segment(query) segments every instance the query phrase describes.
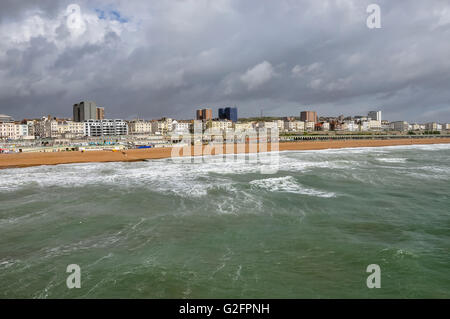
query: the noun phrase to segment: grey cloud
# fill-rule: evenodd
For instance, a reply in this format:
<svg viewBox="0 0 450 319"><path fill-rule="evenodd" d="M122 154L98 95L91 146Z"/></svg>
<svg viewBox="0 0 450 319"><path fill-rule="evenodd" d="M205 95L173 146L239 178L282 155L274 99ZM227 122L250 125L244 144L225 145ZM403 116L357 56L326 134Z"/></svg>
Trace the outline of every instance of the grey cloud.
<svg viewBox="0 0 450 319"><path fill-rule="evenodd" d="M316 109L321 114L363 114L374 108L382 109L385 117L392 120L403 119L411 121L450 121L450 93L447 88L450 78L450 5L441 0L397 2L385 0L379 2L382 14L382 29L371 30L366 27L366 6L373 1L350 0L298 1L285 0L275 1L202 0L170 1L83 1L79 3L87 20L88 31L78 39L73 39L64 22L65 7L72 1L41 1L37 2L1 1L0 6L0 70L0 112L19 118L53 114L57 116L70 116L70 105L82 99L92 99L105 106L108 116L128 118L134 116L149 118L168 116L179 118L192 118L196 107L205 106L216 108L226 105L237 105L242 116L258 115L261 109L269 115L296 115L305 107ZM25 27L31 16L39 16L45 27L28 39L25 33L4 33L15 23ZM96 18L95 9L118 11L127 19L126 23ZM42 27L38 20L34 27ZM18 43L13 37L22 37Z"/></svg>

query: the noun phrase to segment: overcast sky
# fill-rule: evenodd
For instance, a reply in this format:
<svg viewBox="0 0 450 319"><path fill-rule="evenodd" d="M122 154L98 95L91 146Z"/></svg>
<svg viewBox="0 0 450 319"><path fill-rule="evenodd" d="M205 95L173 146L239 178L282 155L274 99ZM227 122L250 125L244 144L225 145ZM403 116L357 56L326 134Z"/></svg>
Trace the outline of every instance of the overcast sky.
<svg viewBox="0 0 450 319"><path fill-rule="evenodd" d="M149 119L165 116L181 119L193 118L196 107L211 107L215 116L219 107L237 105L241 117L260 115L261 109L265 115L278 116L298 115L302 109L318 110L319 115L366 115L369 110L383 110L383 119L393 120L450 122L450 0L410 0L406 1L378 0L153 0L147 1L113 0L42 0L34 1L0 0L0 111L17 119L36 117L49 114L60 117L72 117L72 104L85 100L92 100L105 107L107 117L131 119L137 117ZM376 2L381 8L381 29L370 29L366 26L367 6ZM81 19L76 29L66 10L71 3L81 7Z"/></svg>

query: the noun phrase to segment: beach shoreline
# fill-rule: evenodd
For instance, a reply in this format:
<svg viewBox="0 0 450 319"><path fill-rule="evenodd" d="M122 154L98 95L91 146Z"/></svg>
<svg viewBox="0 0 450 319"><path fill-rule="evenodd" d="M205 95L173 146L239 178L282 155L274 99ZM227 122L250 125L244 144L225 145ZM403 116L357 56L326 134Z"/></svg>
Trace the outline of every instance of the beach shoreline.
<svg viewBox="0 0 450 319"><path fill-rule="evenodd" d="M165 147L163 148L141 149L132 149L118 152L108 151L92 151L48 152L0 154L0 169L15 168L20 168L45 165L71 164L78 163L134 162L152 159L162 159L172 157L172 147ZM398 146L407 145L449 144L450 144L450 138L410 139L383 140L349 140L327 141L309 141L287 142L280 142L278 148L272 148L271 144L267 144L265 148L258 149L255 145L235 145L233 150L224 148L221 150L217 148L212 150L207 147L203 146L202 151L204 155L236 154L260 152L265 152L273 150L278 151L301 151L368 147ZM175 152L181 156L185 156L180 148L176 147ZM194 147L191 147L191 154L202 155L198 150L194 153Z"/></svg>

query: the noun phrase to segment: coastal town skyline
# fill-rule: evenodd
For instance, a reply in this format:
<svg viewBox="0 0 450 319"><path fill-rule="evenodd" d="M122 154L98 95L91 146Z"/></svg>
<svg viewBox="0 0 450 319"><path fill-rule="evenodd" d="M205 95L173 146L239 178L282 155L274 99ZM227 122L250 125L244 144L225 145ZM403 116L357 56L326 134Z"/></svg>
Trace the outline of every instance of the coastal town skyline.
<svg viewBox="0 0 450 319"><path fill-rule="evenodd" d="M39 144L42 139L53 139L54 143L59 144L58 139L67 139L65 143L76 144L79 138L126 136L136 137L140 136L148 139L148 145L155 145L152 137L160 136L169 137L173 134L203 134L204 143L213 136L228 134L233 131L239 133L253 131L276 130L277 134L285 135L296 134L348 134L398 134L441 134L448 135L450 128L450 123L443 122L409 123L405 121L390 121L383 119L381 110L373 110L364 115L349 115L330 116L320 115L314 110L301 110L297 116L271 117L264 117L242 118L238 117L239 111L237 107L216 108L216 117L211 108L196 108L194 119L183 119L166 117L151 120L141 119L128 120L109 117L106 109L93 101L82 101L72 105L73 117L61 118L53 117L49 115L34 119L24 119L16 122L11 116L0 114L0 140L8 141L27 141L34 140ZM172 141L159 141L161 145L172 145Z"/></svg>
<svg viewBox="0 0 450 319"><path fill-rule="evenodd" d="M245 116L239 116L238 120L273 118L294 118L299 117L300 112L307 110L313 110L318 114L318 118L337 118L341 117L346 118L358 118L366 116L374 110L376 110L383 113L383 119L390 122L401 121L406 121L410 123L429 123L433 122L446 124L445 123L450 122L450 119L442 118L438 118L428 121L423 118L417 117L410 122L403 118L386 118L383 108L366 108L368 112L361 112L353 114L341 113L324 114L319 112L316 108L299 106L296 113L276 114L270 113L266 113L261 110L252 114ZM129 116L119 117L121 116L110 115L104 116L105 112L105 108L104 104L96 105L98 110L100 108L103 115L100 119L122 119L127 121L138 120L150 121L163 119L166 118L172 118L177 120L188 121L198 119L195 112L202 109L207 109L212 111L211 119L221 120L219 113L221 109L230 108L234 108L239 109L241 115L241 109L234 105L225 105L215 106L207 105L192 107L190 108L191 114L184 117L176 116L171 116L166 113L159 117L134 116L136 117ZM67 111L67 107L65 112L50 114L43 113L37 116L25 116L21 118L18 118L10 114L0 114L0 118L8 118L12 121L20 122L26 120L35 120L47 117L64 120L74 120L73 112ZM94 101L86 99L79 103Z"/></svg>

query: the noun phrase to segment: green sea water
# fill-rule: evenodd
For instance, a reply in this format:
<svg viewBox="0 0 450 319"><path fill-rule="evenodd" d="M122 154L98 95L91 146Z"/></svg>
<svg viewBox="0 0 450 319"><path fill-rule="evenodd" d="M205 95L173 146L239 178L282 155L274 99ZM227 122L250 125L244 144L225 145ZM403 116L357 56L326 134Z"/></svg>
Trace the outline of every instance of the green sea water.
<svg viewBox="0 0 450 319"><path fill-rule="evenodd" d="M278 170L275 174L261 174L260 164L247 161L241 156L233 161L212 156L201 163L175 163L169 159L130 163L99 163L33 167L0 171L0 298L450 298L450 144L292 152L281 152ZM71 263L81 267L81 289L68 289L66 268ZM366 267L377 263L381 269L381 288L368 289Z"/></svg>

